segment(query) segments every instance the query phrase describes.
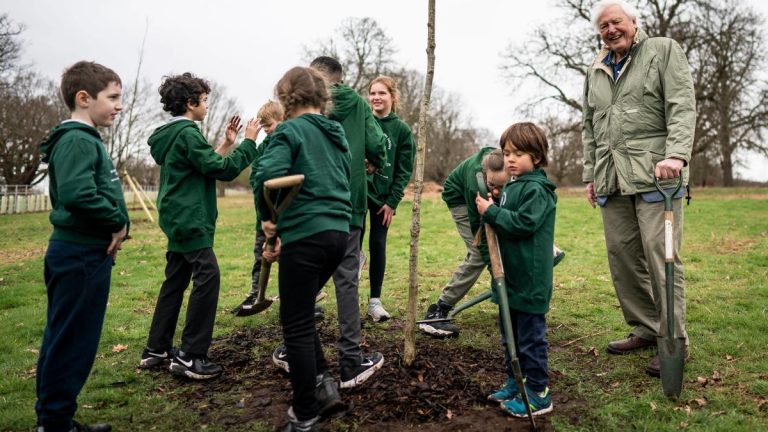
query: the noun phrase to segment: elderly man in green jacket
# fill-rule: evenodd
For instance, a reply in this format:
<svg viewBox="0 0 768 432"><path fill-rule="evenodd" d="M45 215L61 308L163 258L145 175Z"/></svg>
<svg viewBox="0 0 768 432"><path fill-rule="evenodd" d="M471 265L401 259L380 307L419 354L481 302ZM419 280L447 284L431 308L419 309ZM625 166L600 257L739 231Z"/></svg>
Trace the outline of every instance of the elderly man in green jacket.
<svg viewBox="0 0 768 432"><path fill-rule="evenodd" d="M614 286L626 321L632 328L628 338L608 343L608 353L625 354L654 345L666 327L663 199L653 183L656 177L665 189L674 187L680 175L687 182L687 166L691 153L695 124L695 97L689 66L682 48L672 39L660 37L651 38L639 28L636 9L620 0L603 0L593 8L593 22L605 45L588 71L584 88L582 135L584 150L583 180L586 185L587 199L592 206L599 205L603 218L609 265ZM683 225L682 190L674 199L675 289L675 337L688 339L685 329L685 304L683 270L679 254ZM656 354L646 368L648 375L659 376L659 360Z"/></svg>

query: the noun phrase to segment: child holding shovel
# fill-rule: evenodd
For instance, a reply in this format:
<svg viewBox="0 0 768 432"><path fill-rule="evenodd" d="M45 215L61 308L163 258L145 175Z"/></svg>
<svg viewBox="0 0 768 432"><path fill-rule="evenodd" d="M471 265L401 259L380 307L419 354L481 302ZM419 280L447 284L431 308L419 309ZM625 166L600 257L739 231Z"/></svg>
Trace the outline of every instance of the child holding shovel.
<svg viewBox="0 0 768 432"><path fill-rule="evenodd" d="M515 123L502 134L499 145L503 150L506 168L517 179L505 187L498 206L490 199L477 195L476 204L484 222L496 229L505 275L505 283L508 296L515 348L525 382L525 389L533 416L544 414L552 410L551 395L548 386L548 363L545 314L548 310L552 293L553 269L553 251L556 201L555 187L541 168L547 165L548 144L544 132L533 123ZM506 349L507 338L501 325L505 349L505 365L508 375L508 381L499 391L489 395L488 399L500 403L502 410L516 417L527 417L527 410L512 374L511 361Z"/></svg>
<svg viewBox="0 0 768 432"><path fill-rule="evenodd" d="M294 398L288 411L289 423L285 431L319 431L319 417L342 406L336 381L329 371L315 325L314 310L316 296L338 267L346 253L352 209L350 198L350 153L342 125L321 115L330 97L321 74L311 68L295 67L287 72L276 85L275 92L284 108L287 119L274 132L257 168L255 190L262 190L265 181L281 176L301 174L305 176L304 183L292 202L282 212L276 225L272 222L269 205L262 194L257 194L257 207L267 239L277 235L278 239L274 252L265 251L264 259L273 260L280 256L278 280L280 300L280 316Z"/></svg>

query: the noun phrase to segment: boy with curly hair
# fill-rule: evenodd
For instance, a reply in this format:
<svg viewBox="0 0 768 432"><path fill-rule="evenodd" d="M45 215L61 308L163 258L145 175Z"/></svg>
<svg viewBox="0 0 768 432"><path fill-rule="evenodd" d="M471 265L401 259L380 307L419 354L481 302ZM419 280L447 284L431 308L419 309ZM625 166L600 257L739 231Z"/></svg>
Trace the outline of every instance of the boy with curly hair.
<svg viewBox="0 0 768 432"><path fill-rule="evenodd" d="M164 110L173 115L169 122L155 130L148 140L152 156L160 166L160 183L157 201L160 227L168 238L165 278L160 290L146 346L139 367L148 368L162 365L166 359L171 359L170 371L175 374L198 380L210 379L219 375L223 369L208 359L208 350L211 342L220 286L220 272L213 249L215 226L217 217L216 180L231 181L252 162L256 155L255 139L258 127L255 118L248 122L243 142L229 154L241 127L239 117L233 117L228 125L223 142L215 149L208 143L195 122L204 120L207 110L207 101L211 88L206 81L189 73L165 78L159 89ZM193 282L187 309L186 319L179 350L172 349L172 342L185 291L191 278Z"/></svg>

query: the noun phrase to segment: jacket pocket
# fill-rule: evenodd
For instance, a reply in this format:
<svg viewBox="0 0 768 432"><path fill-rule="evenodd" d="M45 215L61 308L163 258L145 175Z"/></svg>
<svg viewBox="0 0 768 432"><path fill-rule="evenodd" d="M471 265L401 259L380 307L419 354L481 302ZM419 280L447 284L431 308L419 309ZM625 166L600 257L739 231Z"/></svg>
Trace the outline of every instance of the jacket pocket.
<svg viewBox="0 0 768 432"><path fill-rule="evenodd" d="M662 136L631 140L627 140L626 144L628 161L632 176L631 180L635 187L639 190L650 188L654 188L655 166L658 162L664 159L666 138Z"/></svg>

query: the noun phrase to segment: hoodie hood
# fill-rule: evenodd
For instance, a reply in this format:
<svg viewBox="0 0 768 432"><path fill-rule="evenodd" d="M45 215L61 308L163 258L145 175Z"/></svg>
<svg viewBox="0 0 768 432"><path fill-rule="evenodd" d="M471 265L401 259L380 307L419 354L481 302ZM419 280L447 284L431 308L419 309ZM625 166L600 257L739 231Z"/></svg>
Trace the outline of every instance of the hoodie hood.
<svg viewBox="0 0 768 432"><path fill-rule="evenodd" d="M544 170L540 168L537 168L532 171L524 174L516 178L514 182L533 182L538 183L544 187L554 198L555 192L556 186L553 182L548 179Z"/></svg>
<svg viewBox="0 0 768 432"><path fill-rule="evenodd" d="M54 147L65 133L72 130L80 130L101 140L101 137L99 133L94 127L78 121L66 121L54 127L46 138L40 143L40 150L43 162L47 163Z"/></svg>
<svg viewBox="0 0 768 432"><path fill-rule="evenodd" d="M302 114L299 118L303 119L314 125L333 143L343 152L349 152L349 146L345 136L344 130L339 122L327 118L318 114Z"/></svg>
<svg viewBox="0 0 768 432"><path fill-rule="evenodd" d="M176 138L184 129L192 127L198 128L196 123L187 119L173 120L155 130L148 139L148 143L150 147L150 152L153 158L158 165L162 165L169 151L176 140Z"/></svg>
<svg viewBox="0 0 768 432"><path fill-rule="evenodd" d="M388 115L382 118L377 118L378 121L383 123L387 123L395 120L399 120L399 118L394 112L390 112Z"/></svg>
<svg viewBox="0 0 768 432"><path fill-rule="evenodd" d="M355 112L356 107L360 96L350 87L342 83L336 83L331 86L331 89L333 104L331 113L329 117L342 123L351 113Z"/></svg>

